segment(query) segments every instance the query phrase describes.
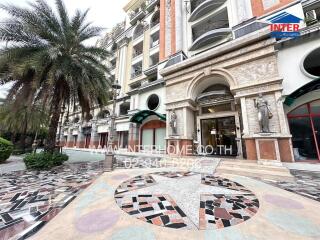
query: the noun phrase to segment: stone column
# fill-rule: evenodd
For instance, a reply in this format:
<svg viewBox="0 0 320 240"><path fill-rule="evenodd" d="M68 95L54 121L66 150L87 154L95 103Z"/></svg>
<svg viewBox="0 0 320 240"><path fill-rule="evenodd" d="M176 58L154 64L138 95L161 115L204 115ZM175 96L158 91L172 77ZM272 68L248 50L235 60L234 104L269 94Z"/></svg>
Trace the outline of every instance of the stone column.
<svg viewBox="0 0 320 240"><path fill-rule="evenodd" d="M140 124L134 123L130 123L129 130L129 136L128 150L131 152L139 152L139 140Z"/></svg>
<svg viewBox="0 0 320 240"><path fill-rule="evenodd" d="M85 144L85 136L83 132L83 129L80 123L78 134L77 146L75 147L80 148L84 148Z"/></svg>
<svg viewBox="0 0 320 240"><path fill-rule="evenodd" d="M192 148L193 144L194 122L194 118L193 111L189 107L185 106L174 110L177 116L177 134L173 134L170 124L170 119L171 113L174 108L168 108L167 113L167 154L172 155L180 155L184 156L193 154Z"/></svg>
<svg viewBox="0 0 320 240"><path fill-rule="evenodd" d="M73 139L72 130L70 127L68 130L67 143L67 145L65 146L69 147L73 147L74 142Z"/></svg>
<svg viewBox="0 0 320 240"><path fill-rule="evenodd" d="M90 142L90 148L97 149L99 145L99 139L100 141L99 135L97 131L97 126L96 122L93 122L92 127Z"/></svg>

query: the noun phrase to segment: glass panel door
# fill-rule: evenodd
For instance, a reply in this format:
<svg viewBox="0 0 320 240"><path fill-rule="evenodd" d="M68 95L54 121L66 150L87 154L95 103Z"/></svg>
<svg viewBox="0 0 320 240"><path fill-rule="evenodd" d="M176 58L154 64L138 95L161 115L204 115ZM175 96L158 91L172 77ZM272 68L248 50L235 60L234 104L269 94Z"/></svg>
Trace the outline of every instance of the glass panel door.
<svg viewBox="0 0 320 240"><path fill-rule="evenodd" d="M165 150L166 144L166 129L164 128L157 128L159 129L155 129L155 148L158 150Z"/></svg>
<svg viewBox="0 0 320 240"><path fill-rule="evenodd" d="M207 119L201 120L202 145L202 153L205 153L211 155L232 156L237 154L236 134L235 117L224 117L226 118Z"/></svg>
<svg viewBox="0 0 320 240"><path fill-rule="evenodd" d="M151 151L153 148L153 141L154 135L153 137L154 129L144 129L142 132L142 149L144 150Z"/></svg>
<svg viewBox="0 0 320 240"><path fill-rule="evenodd" d="M301 117L299 118L289 118L289 123L290 129L292 136L293 149L295 160L316 160L318 159L315 141L312 129L311 122L309 117Z"/></svg>

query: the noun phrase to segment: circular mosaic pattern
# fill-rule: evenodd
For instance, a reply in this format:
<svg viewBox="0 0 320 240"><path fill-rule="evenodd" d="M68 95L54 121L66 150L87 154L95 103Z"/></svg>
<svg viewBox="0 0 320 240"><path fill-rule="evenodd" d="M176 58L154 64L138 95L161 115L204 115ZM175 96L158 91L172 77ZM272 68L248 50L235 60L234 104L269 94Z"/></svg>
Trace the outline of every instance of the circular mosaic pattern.
<svg viewBox="0 0 320 240"><path fill-rule="evenodd" d="M126 181L119 185L115 192L115 199L118 206L128 214L141 220L156 225L171 228L179 229L202 230L219 229L239 224L249 219L257 213L259 206L259 202L257 198L250 190L238 183L225 178L218 177L210 174L201 174L193 172L157 172L144 175L140 175Z"/></svg>

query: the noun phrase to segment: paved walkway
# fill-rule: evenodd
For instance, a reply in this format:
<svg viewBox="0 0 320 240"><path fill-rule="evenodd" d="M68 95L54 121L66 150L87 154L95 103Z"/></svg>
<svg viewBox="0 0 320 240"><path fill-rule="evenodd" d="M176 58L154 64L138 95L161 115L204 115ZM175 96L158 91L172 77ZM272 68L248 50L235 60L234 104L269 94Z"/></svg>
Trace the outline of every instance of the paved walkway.
<svg viewBox="0 0 320 240"><path fill-rule="evenodd" d="M37 233L32 239L46 240L55 239L108 239L112 240L193 239L236 239L246 239L250 240L261 239L320 239L320 210L320 206L318 202L253 179L233 175L213 176L201 176L201 184L211 186L212 190L204 190L198 203L191 206L199 209L199 225L193 220L195 216L187 216L191 213L185 213L183 203L188 203L189 199L186 195L184 202L174 201L172 192L164 192L166 184L162 185L158 193L155 186L167 180L169 187L176 180L179 187L186 194L190 185L188 178L195 178L192 184L199 184L197 175L182 170L177 173L164 174L169 169L126 169L103 174L62 212ZM195 224L190 229L187 224Z"/></svg>

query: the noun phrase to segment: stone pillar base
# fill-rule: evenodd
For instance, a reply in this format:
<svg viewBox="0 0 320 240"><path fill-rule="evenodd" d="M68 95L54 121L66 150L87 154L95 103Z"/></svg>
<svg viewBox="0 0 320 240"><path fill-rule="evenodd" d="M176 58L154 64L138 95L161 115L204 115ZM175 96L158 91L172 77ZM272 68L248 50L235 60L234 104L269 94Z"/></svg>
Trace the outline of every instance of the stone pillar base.
<svg viewBox="0 0 320 240"><path fill-rule="evenodd" d="M291 137L276 136L272 134L267 134L261 133L263 134L256 134L250 138L245 138L246 151L248 160L257 160L259 164L267 165L271 165L282 166L281 162L294 162L294 160L291 141Z"/></svg>
<svg viewBox="0 0 320 240"><path fill-rule="evenodd" d="M166 151L168 155L175 156L192 156L193 154L193 140L187 139L181 139L173 137L167 139L167 147Z"/></svg>

